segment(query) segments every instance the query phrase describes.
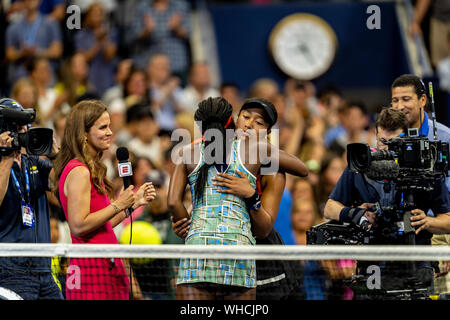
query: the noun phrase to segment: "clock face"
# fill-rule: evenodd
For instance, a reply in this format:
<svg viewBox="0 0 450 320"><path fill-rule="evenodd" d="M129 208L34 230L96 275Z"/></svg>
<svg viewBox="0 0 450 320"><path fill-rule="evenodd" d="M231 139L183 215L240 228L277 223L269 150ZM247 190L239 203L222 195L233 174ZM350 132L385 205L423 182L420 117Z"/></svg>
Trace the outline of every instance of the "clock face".
<svg viewBox="0 0 450 320"><path fill-rule="evenodd" d="M293 78L301 80L311 80L321 75L328 70L334 59L337 48L337 39L335 34L331 27L322 19L314 15L306 14L294 14L283 19L276 25L271 34L269 40L269 46L275 62L282 71Z"/></svg>

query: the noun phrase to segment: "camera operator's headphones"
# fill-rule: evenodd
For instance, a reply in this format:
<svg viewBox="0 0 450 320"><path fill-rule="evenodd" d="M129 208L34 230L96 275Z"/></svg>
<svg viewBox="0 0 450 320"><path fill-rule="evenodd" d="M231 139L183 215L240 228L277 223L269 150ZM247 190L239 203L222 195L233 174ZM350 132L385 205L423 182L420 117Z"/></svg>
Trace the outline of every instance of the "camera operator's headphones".
<svg viewBox="0 0 450 320"><path fill-rule="evenodd" d="M1 106L14 109L20 111L24 111L24 109L16 100L9 98L4 98L0 99L0 106Z"/></svg>
<svg viewBox="0 0 450 320"><path fill-rule="evenodd" d="M423 93L426 97L426 101L425 104L423 108L426 110L429 110L430 106L430 97L427 90L425 85L422 79L420 77L419 80L421 85L418 93L418 97L419 99L422 95Z"/></svg>
<svg viewBox="0 0 450 320"><path fill-rule="evenodd" d="M4 98L0 99L0 107L3 107L13 109L19 111L24 111L25 109L15 100L11 98ZM28 124L27 124L27 129L30 129L32 125Z"/></svg>
<svg viewBox="0 0 450 320"><path fill-rule="evenodd" d="M420 77L419 80L421 85L419 91L419 97L423 94L425 94L428 100L428 95L425 84L424 83L422 79Z"/></svg>

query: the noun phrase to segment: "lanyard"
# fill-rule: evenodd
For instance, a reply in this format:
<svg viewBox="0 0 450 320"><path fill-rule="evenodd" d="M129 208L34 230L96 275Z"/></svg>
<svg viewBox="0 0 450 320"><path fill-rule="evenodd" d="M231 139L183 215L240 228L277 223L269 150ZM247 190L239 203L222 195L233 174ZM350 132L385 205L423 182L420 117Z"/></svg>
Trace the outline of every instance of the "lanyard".
<svg viewBox="0 0 450 320"><path fill-rule="evenodd" d="M11 169L11 175L15 184L16 187L21 197L23 202L27 203L27 202L24 195L21 190L20 185L12 168ZM28 199L30 199L30 187L28 170L25 167L25 172L26 188Z"/></svg>

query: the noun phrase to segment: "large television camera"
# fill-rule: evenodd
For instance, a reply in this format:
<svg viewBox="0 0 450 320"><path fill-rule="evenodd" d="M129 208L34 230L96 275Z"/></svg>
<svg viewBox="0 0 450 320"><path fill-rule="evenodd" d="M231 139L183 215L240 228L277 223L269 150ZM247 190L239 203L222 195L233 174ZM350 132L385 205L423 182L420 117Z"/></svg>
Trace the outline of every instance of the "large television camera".
<svg viewBox="0 0 450 320"><path fill-rule="evenodd" d="M443 176L448 176L448 167L449 147L448 143L440 141L430 141L428 138L419 136L418 129L408 129L408 135L403 137L399 137L383 142L387 145L389 150L378 150L370 148L367 144L357 143L352 143L347 146L347 158L350 170L364 173L370 178L374 180L389 180L395 182L397 190L420 190L429 191L433 189L433 185Z"/></svg>
<svg viewBox="0 0 450 320"><path fill-rule="evenodd" d="M393 206L383 207L378 203L369 209L376 213L376 226L372 225L366 221L359 225L352 223L341 223L333 220L314 226L307 233L307 243L328 245L339 244L343 245L398 244L415 244L415 229L411 225L411 210L417 208L414 197L417 192L428 192L433 190L436 184L441 183L443 178L448 176L448 170L449 144L441 141L431 141L427 138L419 136L416 130L409 130L408 135L383 142L388 146L389 150L380 150L372 149L368 145L356 143L347 145L347 157L349 169L355 172L363 173L370 179L383 182L383 186L394 187L397 194ZM414 262L407 262L397 267L397 273L389 274L392 270L383 275L383 288L379 290L368 290L367 285L368 276L364 273L355 275L344 281L361 299L429 299L426 286L416 278L416 266ZM390 282L399 286L389 290ZM394 282L392 277L397 277L402 282Z"/></svg>
<svg viewBox="0 0 450 320"><path fill-rule="evenodd" d="M47 155L51 153L53 138L53 130L48 128L30 128L25 132L19 132L19 127L24 126L28 126L36 120L36 111L33 109L28 109L20 110L20 105L12 99L7 98L0 100L0 133L8 131L13 139L12 146L10 147L0 147L0 155L10 155L12 152L17 151L24 147L29 155ZM17 104L18 108L10 108L11 104Z"/></svg>
<svg viewBox="0 0 450 320"><path fill-rule="evenodd" d="M359 227L353 224L340 224L336 221L332 221L313 227L308 233L308 244L415 244L415 229L410 224L411 210L417 208L413 195L418 191L432 191L436 183L440 183L442 178L448 176L448 169L449 147L448 143L440 141L431 141L427 138L418 135L416 130L409 129L407 136L398 137L384 142L390 150L379 150L371 148L366 144L358 143L352 143L347 146L347 154L348 166L351 171L363 173L372 180L381 181L390 187L390 182L394 182L395 190L401 193L400 201L389 207L382 207L377 203L371 210L377 214L377 226L373 227L367 221Z"/></svg>

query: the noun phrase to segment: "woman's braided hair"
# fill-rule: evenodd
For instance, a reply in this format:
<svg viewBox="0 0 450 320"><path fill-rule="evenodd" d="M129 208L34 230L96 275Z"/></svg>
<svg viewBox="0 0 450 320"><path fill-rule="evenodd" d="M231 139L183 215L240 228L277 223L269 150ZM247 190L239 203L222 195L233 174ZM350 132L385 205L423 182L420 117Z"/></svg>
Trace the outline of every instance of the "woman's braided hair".
<svg viewBox="0 0 450 320"><path fill-rule="evenodd" d="M196 182L196 185L194 197L193 201L200 201L203 196L203 191L206 185L208 176L209 166L216 164L224 164L226 157L226 128L234 129L234 123L232 117L232 107L228 101L221 97L216 97L214 98L210 97L200 102L194 116L195 121L200 122L202 133L203 136L207 130L215 129L220 131L224 158L223 163L216 163L214 156L212 161L206 161L199 170ZM209 141L204 141L206 147L215 140L211 140Z"/></svg>

